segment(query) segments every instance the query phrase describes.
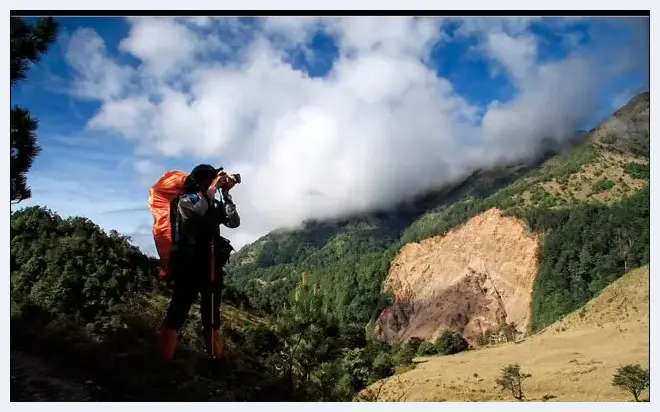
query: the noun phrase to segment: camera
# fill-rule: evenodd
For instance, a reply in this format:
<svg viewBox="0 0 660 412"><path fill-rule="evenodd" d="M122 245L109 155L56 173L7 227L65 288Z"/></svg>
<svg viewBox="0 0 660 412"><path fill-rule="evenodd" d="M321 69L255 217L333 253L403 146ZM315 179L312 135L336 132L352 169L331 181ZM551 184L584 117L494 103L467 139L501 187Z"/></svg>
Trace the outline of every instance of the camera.
<svg viewBox="0 0 660 412"><path fill-rule="evenodd" d="M241 182L241 175L237 173L235 174L231 174L231 175L235 180L237 184L240 184Z"/></svg>

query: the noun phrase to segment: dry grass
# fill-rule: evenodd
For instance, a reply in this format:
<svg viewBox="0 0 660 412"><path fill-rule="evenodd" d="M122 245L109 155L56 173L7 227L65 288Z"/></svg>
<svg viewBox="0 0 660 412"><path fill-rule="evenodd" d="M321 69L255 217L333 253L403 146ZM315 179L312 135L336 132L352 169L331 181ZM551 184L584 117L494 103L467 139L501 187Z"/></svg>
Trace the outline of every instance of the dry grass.
<svg viewBox="0 0 660 412"><path fill-rule="evenodd" d="M255 327L260 325L264 325L268 323L267 319L259 317L247 311L242 310L226 304L223 304L221 308L221 315L224 322L233 326L243 327L250 326Z"/></svg>
<svg viewBox="0 0 660 412"><path fill-rule="evenodd" d="M556 207L564 207L579 201L589 200L607 203L614 203L644 187L648 182L642 179L634 179L624 171L624 165L631 162L648 164L648 160L641 157L604 150L600 150L598 159L593 163L584 165L583 170L573 174L563 179L555 179L537 183L538 187L555 199ZM522 205L532 206L534 197L530 188L519 195ZM596 182L608 180L613 183L612 187L594 192L593 188Z"/></svg>
<svg viewBox="0 0 660 412"><path fill-rule="evenodd" d="M494 382L503 366L519 362L523 371L533 375L523 385L526 399L532 401L630 401L631 397L628 393L611 386L611 379L617 368L627 364L638 363L647 368L649 360L649 270L645 267L629 273L607 288L583 309L575 312L538 334L528 338L523 342L461 353L457 355L426 358L416 369L402 374L384 384L379 397L381 401L399 400L406 401L513 401L509 394L501 392ZM646 391L641 398L649 396Z"/></svg>
<svg viewBox="0 0 660 412"><path fill-rule="evenodd" d="M646 159L615 153L603 152L598 162L584 166L584 170L570 176L567 185L562 185L555 181L545 182L540 185L554 196L569 199L572 192L574 200L596 200L606 203L611 203L619 201L624 197L642 188L647 182L641 179L634 179L624 171L623 166L628 162L647 163ZM593 184L604 179L612 181L614 186L601 192L593 193L592 188Z"/></svg>
<svg viewBox="0 0 660 412"><path fill-rule="evenodd" d="M226 303L222 302L220 310L223 324L236 328L240 328L250 326L257 326L268 323L268 319L260 317L246 310L242 310ZM148 310L152 313L150 317L155 319L157 323L164 317L170 300L166 297L161 295L151 295L149 296L143 296L140 298L145 300L140 308L142 310ZM199 321L201 318L199 299L191 308L188 316L190 321ZM159 327L159 322L153 326Z"/></svg>

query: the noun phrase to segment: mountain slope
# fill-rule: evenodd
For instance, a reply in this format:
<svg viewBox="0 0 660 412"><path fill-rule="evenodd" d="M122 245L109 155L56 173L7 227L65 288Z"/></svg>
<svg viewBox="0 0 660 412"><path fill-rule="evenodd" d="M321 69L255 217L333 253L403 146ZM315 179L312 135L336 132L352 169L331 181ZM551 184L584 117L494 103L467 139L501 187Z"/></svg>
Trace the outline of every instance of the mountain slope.
<svg viewBox="0 0 660 412"><path fill-rule="evenodd" d="M370 388L380 391L379 401L513 401L509 395L500 391L495 382L502 367L512 363L519 363L523 371L533 375L522 385L528 401L541 401L544 396L556 401L630 401L631 397L628 393L611 386L611 379L617 368L629 364L640 363L644 368L649 366L649 268L647 266L628 273L609 286L581 309L574 312L525 341L461 353L456 355L425 358L415 369L374 385Z"/></svg>
<svg viewBox="0 0 660 412"><path fill-rule="evenodd" d="M337 314L346 322L366 323L385 298L381 293L381 285L386 275L390 259L399 247L399 242L413 223L428 213L450 205L469 196L488 196L536 167L538 160L532 163L498 168L488 171L476 171L463 181L385 211L377 211L334 221L308 221L300 229L289 231L276 231L243 248L233 256L228 266L229 277L227 283L254 306L272 310L279 306L293 290L303 272L309 273L310 281L317 283L324 297L326 307Z"/></svg>
<svg viewBox="0 0 660 412"><path fill-rule="evenodd" d="M414 336L416 332L405 330L410 307L421 305L405 298L405 291L383 286L383 282L392 277L391 262L395 259L408 259L411 268L417 264L414 257L402 257L416 242L448 243L442 237L490 209L498 209L503 216L515 218L539 239L537 267L533 276L525 278L525 284L532 283L534 288L522 287L518 301L531 301L531 306L514 317L522 333L528 323L531 329L538 330L583 304L630 267L646 264L649 258L649 164L648 160L649 94L645 93L634 98L601 125L584 135L581 142L572 142L570 147L555 148L551 159L475 172L464 181L419 200L391 210L333 222L311 222L297 231L273 233L244 248L231 259L229 284L254 305L272 310L284 301L304 271L317 286L327 311L334 313L344 322L364 323L375 321L384 308L385 317L396 313L399 319L390 319L395 326L387 333L398 338ZM428 270L437 274L453 272L471 276L472 271L493 279L508 275L501 273L488 273L490 267L507 265L484 249L488 235L473 236L473 242L461 244L473 255L454 268L442 267L442 254L450 253L430 246L427 258L437 263ZM487 297L485 301L478 299L475 304L492 308L465 320L465 308L439 316L461 327L488 319L486 330L496 323L498 306ZM420 295L448 297L443 288L434 288L427 282L418 282ZM441 322L422 326L430 339L439 333ZM506 246L512 250L529 250L525 244L513 242ZM487 267L471 268L468 260L486 262ZM421 306L443 305L438 299L431 300ZM376 333L384 337L382 323ZM470 339L479 328L471 327ZM515 283L509 289L519 289Z"/></svg>
<svg viewBox="0 0 660 412"><path fill-rule="evenodd" d="M568 152L550 159L540 167L489 197L456 204L424 216L412 224L402 238L406 244L394 258L384 285L385 291L394 294L394 304L384 309L376 322L375 336L390 343L404 342L413 337L434 341L445 329L456 330L474 344L480 335L497 333L512 321L520 332L541 328L584 303L632 264L648 263L648 232L650 211L648 204L648 148L648 95L644 94L633 99L611 118L588 134L584 143ZM454 228L446 222L468 221Z"/></svg>

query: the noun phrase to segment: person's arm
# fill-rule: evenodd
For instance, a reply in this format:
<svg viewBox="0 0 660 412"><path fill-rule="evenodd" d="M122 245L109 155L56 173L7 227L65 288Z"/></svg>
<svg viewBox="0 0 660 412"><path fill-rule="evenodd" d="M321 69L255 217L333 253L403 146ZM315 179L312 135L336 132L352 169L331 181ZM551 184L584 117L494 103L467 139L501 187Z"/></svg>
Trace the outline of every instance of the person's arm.
<svg viewBox="0 0 660 412"><path fill-rule="evenodd" d="M204 196L196 195L183 195L178 203L178 209L182 222L184 225L188 222L202 217L208 212L209 204Z"/></svg>
<svg viewBox="0 0 660 412"><path fill-rule="evenodd" d="M181 246L194 246L197 242L197 236L199 232L202 221L202 217L206 214L209 208L209 203L205 197L197 195L184 195L179 200L177 206L177 211L178 215L176 232L177 236L176 242Z"/></svg>
<svg viewBox="0 0 660 412"><path fill-rule="evenodd" d="M229 228L236 228L240 226L240 217L236 209L235 205L231 199L231 198L228 194L224 200L224 204L225 222L222 223Z"/></svg>
<svg viewBox="0 0 660 412"><path fill-rule="evenodd" d="M218 219L218 223L230 228L236 228L240 226L240 217L232 200L231 195L227 192L237 183L234 177L225 173L219 175L212 185L210 191L214 194L217 189L221 190L223 201L221 202L214 200L214 204Z"/></svg>

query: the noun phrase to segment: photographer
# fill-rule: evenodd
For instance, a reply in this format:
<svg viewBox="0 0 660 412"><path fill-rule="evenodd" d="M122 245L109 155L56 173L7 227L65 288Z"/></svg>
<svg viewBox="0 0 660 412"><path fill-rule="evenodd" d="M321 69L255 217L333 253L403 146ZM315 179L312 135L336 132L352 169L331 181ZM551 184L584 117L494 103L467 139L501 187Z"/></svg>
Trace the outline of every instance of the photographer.
<svg viewBox="0 0 660 412"><path fill-rule="evenodd" d="M220 321L220 303L223 286L223 268L233 249L228 240L220 236L220 224L233 229L240 225L240 218L228 192L240 179L239 175L230 175L209 165L198 165L186 179L184 186L184 194L178 197L172 204L171 214L173 235L173 246L171 254L171 278L174 283L173 293L159 340L159 355L165 360L170 360L173 356L177 345L178 333L186 320L191 306L201 293L201 312L204 340L208 354L212 357L220 356L222 352L222 341L219 333ZM222 201L215 200L216 191L222 192Z"/></svg>

